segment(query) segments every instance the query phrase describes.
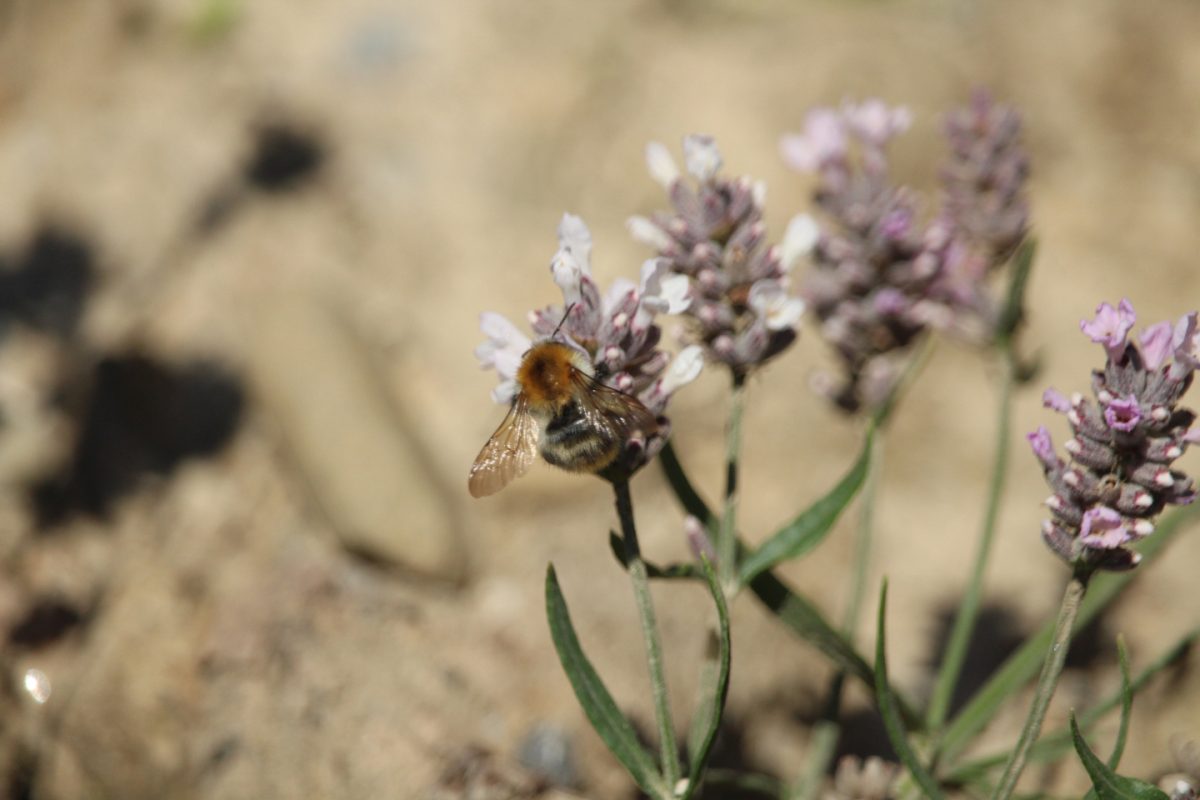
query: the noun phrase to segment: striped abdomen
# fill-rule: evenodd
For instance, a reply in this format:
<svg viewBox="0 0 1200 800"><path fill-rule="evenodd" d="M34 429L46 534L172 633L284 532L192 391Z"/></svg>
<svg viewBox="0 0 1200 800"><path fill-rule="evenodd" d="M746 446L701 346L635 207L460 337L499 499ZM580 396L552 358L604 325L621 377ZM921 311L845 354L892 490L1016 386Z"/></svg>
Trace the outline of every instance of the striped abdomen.
<svg viewBox="0 0 1200 800"><path fill-rule="evenodd" d="M619 453L621 443L608 432L590 424L574 400L567 404L543 426L540 450L543 457L549 463L571 471L596 472L609 465Z"/></svg>

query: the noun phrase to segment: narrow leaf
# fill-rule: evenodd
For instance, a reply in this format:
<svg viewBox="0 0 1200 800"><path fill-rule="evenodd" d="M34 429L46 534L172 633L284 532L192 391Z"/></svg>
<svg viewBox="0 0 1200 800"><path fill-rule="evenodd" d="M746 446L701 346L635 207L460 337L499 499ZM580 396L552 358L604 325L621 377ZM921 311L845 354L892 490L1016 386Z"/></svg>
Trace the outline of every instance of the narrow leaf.
<svg viewBox="0 0 1200 800"><path fill-rule="evenodd" d="M1070 720L1070 725L1075 748L1091 779L1099 800L1169 800L1169 796L1151 784L1138 780L1117 775L1114 771L1094 754L1085 741L1072 714Z"/></svg>
<svg viewBox="0 0 1200 800"><path fill-rule="evenodd" d="M997 322L997 338L1003 341L1011 338L1024 318L1024 297L1036 251L1036 241L1028 238L1019 247L1013 259L1013 267L1009 283L1005 305Z"/></svg>
<svg viewBox="0 0 1200 800"><path fill-rule="evenodd" d="M849 641L828 623L814 603L767 571L760 574L749 583L749 587L761 603L798 636L816 647L841 669L861 680L868 688L873 690L874 678L872 669ZM701 520L709 532L713 531L718 523L716 517L696 491L669 442L659 454L659 461L678 501L687 512ZM909 704L893 688L893 694L904 718L911 728L919 727L920 718ZM742 554L749 550L739 543Z"/></svg>
<svg viewBox="0 0 1200 800"><path fill-rule="evenodd" d="M1119 666L1121 677L1121 710L1117 735L1113 750L1108 760L1107 764L1111 769L1116 770L1124 751L1130 718L1133 694L1131 686L1128 655L1123 636L1118 636L1117 642Z"/></svg>
<svg viewBox="0 0 1200 800"><path fill-rule="evenodd" d="M839 668L863 682L870 690L874 690L874 672L857 650L841 633L828 623L818 608L809 600L768 571L760 574L748 586L761 603L797 635L817 648ZM920 715L893 689L892 694L909 729L920 727Z"/></svg>
<svg viewBox="0 0 1200 800"><path fill-rule="evenodd" d="M942 741L940 762L952 763L974 737L992 718L1009 697L1019 691L1037 675L1053 635L1053 621L1032 636L1006 660L947 727ZM1142 540L1136 548L1144 558L1138 568L1130 572L1101 574L1093 578L1076 620L1075 632L1084 627L1111 603L1158 555L1178 534L1200 514L1200 504L1194 504L1164 516L1154 535Z"/></svg>
<svg viewBox="0 0 1200 800"><path fill-rule="evenodd" d="M808 553L823 541L844 509L862 487L869 470L873 431L869 430L856 462L835 487L765 541L759 548L742 561L740 569L740 581L744 586L758 575L782 562Z"/></svg>
<svg viewBox="0 0 1200 800"><path fill-rule="evenodd" d="M558 583L554 567L549 565L547 572L545 587L545 601L552 639L562 664L576 696L591 724L614 755L631 775L642 790L653 797L667 797L671 795L651 756L639 744L635 731L621 712L583 651L571 622L567 606Z"/></svg>
<svg viewBox="0 0 1200 800"><path fill-rule="evenodd" d="M861 680L871 688L874 684L874 674L867 662L843 636L827 622L821 612L806 598L790 588L771 573L759 574L750 584L750 588L761 602L783 622L803 639L814 645L838 667Z"/></svg>
<svg viewBox="0 0 1200 800"><path fill-rule="evenodd" d="M788 800L812 800L822 796L822 790L835 755L838 742L842 732L841 726L835 720L823 719L816 723L812 730L808 754L803 771L791 792Z"/></svg>
<svg viewBox="0 0 1200 800"><path fill-rule="evenodd" d="M730 623L725 597L711 564L705 557L701 562L704 578L715 603L718 617L717 646L713 659L708 662L707 679L701 681L701 699L690 729L688 743L689 764L688 787L685 798L691 797L698 788L709 756L719 730L728 692L731 657Z"/></svg>
<svg viewBox="0 0 1200 800"><path fill-rule="evenodd" d="M737 797L745 797L748 792L750 796L758 797L783 798L785 791L785 786L777 779L771 776L726 769L715 769L709 771L706 776L706 785L712 788L737 790Z"/></svg>
<svg viewBox="0 0 1200 800"><path fill-rule="evenodd" d="M1130 695L1135 696L1162 670L1177 662L1200 637L1200 628L1190 632L1170 647L1153 662L1136 675L1129 685ZM1043 763L1057 760L1073 746L1070 729L1062 728L1050 733L1044 734L1030 751L1029 763ZM947 776L949 780L957 782L970 782L994 768L1001 766L1008 760L1008 750L973 760L955 768ZM1079 727L1085 732L1111 711L1122 704L1125 693L1123 685L1119 690L1079 716Z"/></svg>
<svg viewBox="0 0 1200 800"><path fill-rule="evenodd" d="M885 618L886 612L887 584L886 579L882 584L878 617L876 648L875 682L876 702L889 739L899 758L928 798L939 800L944 797L938 785L912 750L891 693L886 658Z"/></svg>
<svg viewBox="0 0 1200 800"><path fill-rule="evenodd" d="M871 668L850 643L829 624L815 605L768 572L763 572L749 582L749 587L761 602L800 637L813 644L841 668L872 687L874 679ZM698 518L711 530L717 519L696 492L668 441L658 457L677 499L687 512Z"/></svg>

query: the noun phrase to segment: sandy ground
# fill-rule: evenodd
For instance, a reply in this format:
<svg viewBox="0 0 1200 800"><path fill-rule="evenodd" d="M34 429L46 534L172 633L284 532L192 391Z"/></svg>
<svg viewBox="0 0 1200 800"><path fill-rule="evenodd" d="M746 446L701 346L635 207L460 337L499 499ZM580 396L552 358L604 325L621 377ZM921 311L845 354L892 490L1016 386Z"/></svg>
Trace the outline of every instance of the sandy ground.
<svg viewBox="0 0 1200 800"><path fill-rule="evenodd" d="M1197 306L1200 183L1200 9L1190 2L836 2L629 0L600 3L164 0L0 1L0 283L40 298L40 316L0 302L0 624L8 632L1 653L0 774L12 797L431 797L632 796L628 781L584 720L551 648L541 607L544 567L555 562L581 636L614 694L646 732L654 727L631 593L605 542L613 515L604 485L540 468L496 498L472 503L463 486L467 467L501 415L471 354L483 309L515 317L556 298L545 269L561 212L580 213L592 228L599 281L632 274L645 255L622 225L662 202L641 161L644 143L701 131L717 135L729 170L766 179L771 230L808 205L809 183L783 169L775 144L813 105L872 95L911 107L916 124L895 150L897 177L928 188L940 156L939 115L982 83L1024 111L1032 156L1034 223L1041 246L1025 343L1044 357L1044 375L1017 398L1016 433L1051 421L1038 402L1042 384L1082 391L1097 354L1076 327L1098 302L1127 296L1150 322ZM873 579L891 579L890 657L897 682L917 695L926 687L938 613L956 604L973 549L990 457L994 372L978 353L943 342L888 435ZM745 435L743 530L758 539L833 482L851 460L860 432L805 388L828 355L811 328L795 348L752 381ZM734 608L736 659L722 759L790 779L802 767L815 703L830 669L745 597ZM1200 541L1185 536L1110 616L1091 667L1068 674L1055 720L1113 685L1114 633L1125 634L1135 663L1143 663L1200 619L1193 583ZM1017 441L987 598L1000 609L988 641L1036 626L1055 605L1065 573L1037 538L1044 487L1038 467ZM1150 778L1169 770L1171 737L1200 735L1200 679L1186 671L1137 702L1125 770ZM714 372L680 395L674 407L676 446L708 497L718 494L726 386ZM685 725L711 613L698 587L656 587L675 709ZM844 601L853 536L847 519L819 552L783 572L836 616ZM634 486L645 551L658 562L686 558L680 514L654 469ZM572 748L550 790L517 764L534 734ZM35 667L54 688L43 706L18 687ZM1081 789L1083 770L1071 763L1047 778L1064 793ZM1018 707L988 731L992 745L1010 742ZM869 722L849 749L872 748Z"/></svg>

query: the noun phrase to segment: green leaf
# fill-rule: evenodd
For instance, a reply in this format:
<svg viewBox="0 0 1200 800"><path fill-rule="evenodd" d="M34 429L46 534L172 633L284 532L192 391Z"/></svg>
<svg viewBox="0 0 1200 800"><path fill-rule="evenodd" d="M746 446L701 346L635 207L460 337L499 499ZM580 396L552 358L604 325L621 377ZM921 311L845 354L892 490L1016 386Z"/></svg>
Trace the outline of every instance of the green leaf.
<svg viewBox="0 0 1200 800"><path fill-rule="evenodd" d="M769 572L765 572L754 578L749 587L761 603L797 635L817 648L839 668L863 682L869 689L874 690L874 673L870 666L854 647L841 633L828 623L822 613L813 603ZM909 729L920 728L920 716L893 688L892 694Z"/></svg>
<svg viewBox="0 0 1200 800"><path fill-rule="evenodd" d="M571 622L567 606L558 583L554 567L549 565L545 585L545 601L552 639L562 664L576 696L591 724L614 755L631 775L642 790L654 797L671 797L671 792L658 771L652 758L639 743L634 729L621 712L583 651Z"/></svg>
<svg viewBox="0 0 1200 800"><path fill-rule="evenodd" d="M684 798L691 797L698 788L711 750L717 736L725 706L728 690L731 659L731 647L729 614L724 594L710 562L706 558L702 560L703 576L716 605L718 620L718 630L716 638L716 651L706 665L706 670L701 682L701 699L690 728L688 740L689 769L688 776L688 788Z"/></svg>
<svg viewBox="0 0 1200 800"><path fill-rule="evenodd" d="M1129 695L1135 696L1160 672L1182 658L1200 636L1200 628L1190 632L1175 643L1129 682ZM1031 750L1029 759L1031 763L1043 763L1056 760L1072 748L1072 737L1069 729L1063 728L1042 736ZM954 782L971 782L1007 761L1009 754L1008 750L970 761L955 768L947 775L947 779ZM1123 685L1118 691L1082 714L1079 719L1081 730L1088 731L1092 726L1124 701L1125 690Z"/></svg>
<svg viewBox="0 0 1200 800"><path fill-rule="evenodd" d="M1116 771L1125 746L1132 703L1132 692L1130 686L1128 656L1123 637L1118 635L1117 644L1119 665L1121 677L1121 711L1117 735L1112 753L1107 761L1107 765L1110 769ZM1093 788L1087 794L1083 800L1098 800L1097 790Z"/></svg>
<svg viewBox="0 0 1200 800"><path fill-rule="evenodd" d="M742 561L739 578L743 586L753 580L756 576L786 560L797 558L809 552L823 541L844 509L863 486L869 470L873 431L869 430L856 462L836 486L768 539L756 550Z"/></svg>
<svg viewBox="0 0 1200 800"><path fill-rule="evenodd" d="M1113 770L1117 769L1125 747L1131 711L1133 694L1131 686L1128 655L1123 636L1118 636L1117 642L1119 666L1121 677L1121 710L1117 736L1113 750L1106 764Z"/></svg>
<svg viewBox="0 0 1200 800"><path fill-rule="evenodd" d="M773 798L783 798L786 787L779 780L771 776L726 769L714 769L708 771L705 780L706 786L713 788L737 790L737 797L745 797L748 792L752 796L759 796Z"/></svg>
<svg viewBox="0 0 1200 800"><path fill-rule="evenodd" d="M647 571L647 576L651 579L661 579L670 580L703 578L702 571L694 564L681 563L659 566L642 558ZM628 568L628 558L623 541L616 532L610 530L609 539L610 548L615 558L624 569Z"/></svg>
<svg viewBox="0 0 1200 800"><path fill-rule="evenodd" d="M882 585L878 616L876 651L875 682L876 702L889 739L899 758L928 798L939 800L944 797L937 783L914 753L907 739L906 732L891 694L886 657L885 619L886 615L887 583L885 579Z"/></svg>
<svg viewBox="0 0 1200 800"><path fill-rule="evenodd" d="M1099 800L1169 800L1169 795L1150 784L1139 780L1118 775L1092 752L1085 741L1072 714L1070 718L1070 727L1075 748L1091 779Z"/></svg>
<svg viewBox="0 0 1200 800"><path fill-rule="evenodd" d="M942 763L953 763L979 731L983 729L1009 697L1019 691L1037 675L1053 636L1053 621L1028 639L991 677L947 727L940 748ZM1137 569L1122 573L1106 573L1093 578L1076 620L1075 632L1085 626L1110 604L1158 555L1178 534L1200 514L1200 504L1194 504L1163 517L1154 534L1141 542L1136 548L1144 558Z"/></svg>
<svg viewBox="0 0 1200 800"><path fill-rule="evenodd" d="M770 573L765 571L749 582L749 587L756 597L786 625L803 639L813 644L839 667L863 681L869 687L873 686L873 671L852 645L832 626L828 623L814 604ZM716 518L696 492L671 446L669 441L660 453L659 459L669 482L678 500L687 512L701 520L710 531L717 522Z"/></svg>
<svg viewBox="0 0 1200 800"><path fill-rule="evenodd" d="M997 340L1005 341L1011 338L1024 318L1024 298L1036 251L1036 240L1026 239L1018 248L1013 260L1014 264L1009 283L1005 305L998 319L996 329Z"/></svg>
<svg viewBox="0 0 1200 800"><path fill-rule="evenodd" d="M830 659L835 665L863 682L869 689L873 690L874 678L872 669L849 641L828 622L814 603L767 571L760 574L749 583L749 587L760 602L799 637L813 645ZM699 519L711 533L716 527L717 519L696 491L668 441L659 456L660 463L677 499L686 511ZM909 704L893 688L893 694L904 718L912 729L920 726L920 718Z"/></svg>
<svg viewBox="0 0 1200 800"><path fill-rule="evenodd" d="M841 669L861 680L871 688L874 684L874 675L870 666L847 640L827 622L819 610L806 598L790 588L768 571L761 574L751 582L750 588L761 602L783 622L803 639L814 645Z"/></svg>

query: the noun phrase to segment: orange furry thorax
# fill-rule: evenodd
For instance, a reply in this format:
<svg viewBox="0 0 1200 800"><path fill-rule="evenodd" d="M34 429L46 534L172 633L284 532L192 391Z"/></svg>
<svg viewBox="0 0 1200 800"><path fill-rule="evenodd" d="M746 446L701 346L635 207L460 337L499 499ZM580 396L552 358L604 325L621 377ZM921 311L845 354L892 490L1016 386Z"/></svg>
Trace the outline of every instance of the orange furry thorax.
<svg viewBox="0 0 1200 800"><path fill-rule="evenodd" d="M547 341L533 345L525 355L515 377L530 406L536 409L553 412L560 410L572 400L574 394L572 372L580 368L581 355L568 345L553 341Z"/></svg>

